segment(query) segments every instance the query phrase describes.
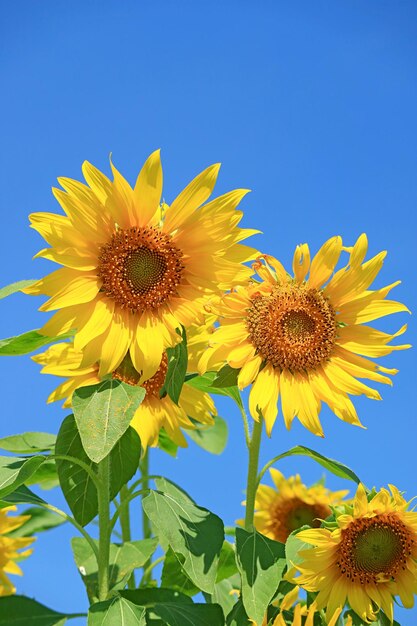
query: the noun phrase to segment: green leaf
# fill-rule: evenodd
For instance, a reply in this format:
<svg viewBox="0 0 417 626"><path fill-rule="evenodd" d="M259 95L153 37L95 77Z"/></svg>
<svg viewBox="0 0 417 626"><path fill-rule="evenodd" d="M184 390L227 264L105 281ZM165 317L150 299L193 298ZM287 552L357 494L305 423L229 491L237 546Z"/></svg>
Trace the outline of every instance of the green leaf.
<svg viewBox="0 0 417 626"><path fill-rule="evenodd" d="M239 599L231 611L227 616L226 622L227 626L253 626L253 622L249 620L241 599Z"/></svg>
<svg viewBox="0 0 417 626"><path fill-rule="evenodd" d="M64 624L68 615L62 614L48 608L32 599L18 595L0 597L0 626L60 626Z"/></svg>
<svg viewBox="0 0 417 626"><path fill-rule="evenodd" d="M163 427L159 433L158 443L158 447L165 452L171 456L175 458L177 457L178 445L170 439L170 438Z"/></svg>
<svg viewBox="0 0 417 626"><path fill-rule="evenodd" d="M361 482L358 476L347 466L335 460L329 458L311 449L304 446L296 446L272 459L274 463L283 458L290 456L298 456L296 455L306 456L311 458L338 477L354 481L358 484Z"/></svg>
<svg viewBox="0 0 417 626"><path fill-rule="evenodd" d="M127 430L136 410L141 403L145 395L145 390L137 386L131 386L117 380L109 379L96 385L79 388L74 392L72 403L74 414L84 449L91 460L97 463L107 456L117 442Z"/></svg>
<svg viewBox="0 0 417 626"><path fill-rule="evenodd" d="M168 486L168 491L162 492L162 488L167 482L163 483L157 479L156 484L159 491L151 491L143 500L143 509L151 521L155 532L163 540L167 541L174 552L182 557L181 565L187 575L195 585L204 591L212 593L216 578L216 573L221 549L224 539L224 529L222 520L208 510L198 506L182 491L172 486Z"/></svg>
<svg viewBox="0 0 417 626"><path fill-rule="evenodd" d="M186 333L184 328L181 329L182 341L173 348L167 348L168 363L168 367L163 387L160 392L161 396L167 394L177 405L185 379L188 362L188 355Z"/></svg>
<svg viewBox="0 0 417 626"><path fill-rule="evenodd" d="M228 365L224 365L217 374L212 382L212 386L216 388L222 388L233 387L237 386L237 382L238 376L240 369L233 368Z"/></svg>
<svg viewBox="0 0 417 626"><path fill-rule="evenodd" d="M16 490L9 494L2 496L0 500L0 509L11 505L12 504L27 504L42 505L47 503L30 490L24 485L20 485Z"/></svg>
<svg viewBox="0 0 417 626"><path fill-rule="evenodd" d="M157 604L152 608L152 612L156 614L168 626L224 626L224 619L223 612L220 606L216 604L186 604L174 603L170 604L167 603L163 604Z"/></svg>
<svg viewBox="0 0 417 626"><path fill-rule="evenodd" d="M51 511L44 509L35 507L31 507L20 513L25 516L27 515L31 517L21 526L8 534L11 536L16 537L25 537L34 535L40 532L46 531L65 523L63 519Z"/></svg>
<svg viewBox="0 0 417 626"><path fill-rule="evenodd" d="M85 470L72 461L57 459L56 463L61 487L68 504L77 522L84 526L97 516L98 508L97 492L93 481ZM129 427L122 437L117 443L110 454L111 479L110 488L111 500L116 496L122 486L127 483L134 474L138 466L140 454L140 440L135 430ZM93 463L87 455L83 447L76 423L73 415L69 415L64 420L59 431L56 444L56 455L70 456L86 463L93 471L97 472L97 464Z"/></svg>
<svg viewBox="0 0 417 626"><path fill-rule="evenodd" d="M122 597L118 596L110 600L92 605L89 610L88 619L88 626L146 626L146 610L142 607L136 605Z"/></svg>
<svg viewBox="0 0 417 626"><path fill-rule="evenodd" d="M39 467L26 482L26 485L37 485L44 490L48 490L53 488L59 485L59 480L55 460L46 458L45 462L41 465Z"/></svg>
<svg viewBox="0 0 417 626"><path fill-rule="evenodd" d="M226 421L219 416L215 417L214 425L206 427L202 426L198 427L194 430L187 430L187 435L198 445L205 450L213 454L221 454L226 447L228 436L228 429Z"/></svg>
<svg viewBox="0 0 417 626"><path fill-rule="evenodd" d="M187 576L182 568L181 563L185 559L180 555L176 555L170 547L169 547L165 555L164 563L162 572L161 583L162 587L173 589L185 594L191 597L197 594L201 590Z"/></svg>
<svg viewBox="0 0 417 626"><path fill-rule="evenodd" d="M380 610L377 614L376 621L372 621L372 626L401 626L397 621L391 622L387 616ZM367 626L367 623L362 620L351 608L345 613L345 617L351 616L353 626Z"/></svg>
<svg viewBox="0 0 417 626"><path fill-rule="evenodd" d="M239 390L237 386L227 387L216 387L213 383L216 377L216 372L208 372L201 376L191 375L186 378L186 383L194 388L204 392L219 395L227 396L233 399L233 400L242 410L243 406Z"/></svg>
<svg viewBox="0 0 417 626"><path fill-rule="evenodd" d="M21 280L0 288L0 299L2 299L17 292L22 290L22 289L30 286L39 281L36 279L27 279L25 280Z"/></svg>
<svg viewBox="0 0 417 626"><path fill-rule="evenodd" d="M37 456L26 458L0 456L0 498L15 491L19 486L25 483L45 460L45 456Z"/></svg>
<svg viewBox="0 0 417 626"><path fill-rule="evenodd" d="M240 575L236 574L234 576L220 581L221 582L216 583L214 591L212 595L206 597L206 601L218 604L222 607L224 615L227 616L232 610L236 603L237 599L236 590L240 590L241 582Z"/></svg>
<svg viewBox="0 0 417 626"><path fill-rule="evenodd" d="M238 566L242 579L242 600L248 617L261 624L267 608L277 589L286 564L285 557L285 546L262 535L255 530L249 532L241 528L236 528L236 549Z"/></svg>
<svg viewBox="0 0 417 626"><path fill-rule="evenodd" d="M232 544L225 540L223 543L222 548L220 554L218 566L217 571L216 581L217 583L236 574L238 570L236 563L236 558L235 549Z"/></svg>
<svg viewBox="0 0 417 626"><path fill-rule="evenodd" d="M40 452L53 450L56 440L56 436L52 434L40 432L29 432L21 434L8 436L9 437L0 438L0 449L1 449L18 454L35 454Z"/></svg>
<svg viewBox="0 0 417 626"><path fill-rule="evenodd" d="M109 571L109 588L114 590L123 588L132 571L135 569L143 566L154 552L157 546L157 540L153 539L146 539L138 541L128 542L121 544L110 544ZM93 551L89 543L83 537L77 537L72 539L71 543L75 562L84 582L90 599L97 599L98 595L98 576L96 559Z"/></svg>
<svg viewBox="0 0 417 626"><path fill-rule="evenodd" d="M302 527L292 532L288 537L285 546L285 554L287 563L289 570L293 565L297 565L303 562L303 558L299 554L300 551L310 549L312 548L311 544L304 542L296 537L296 536L301 530L305 530L311 528L308 526L302 526Z"/></svg>
<svg viewBox="0 0 417 626"><path fill-rule="evenodd" d="M36 330L31 330L20 335L7 338L0 340L0 356L14 356L28 354L35 351L40 348L52 343L66 339L73 336L73 333L62 334L58 337L51 337L43 335Z"/></svg>

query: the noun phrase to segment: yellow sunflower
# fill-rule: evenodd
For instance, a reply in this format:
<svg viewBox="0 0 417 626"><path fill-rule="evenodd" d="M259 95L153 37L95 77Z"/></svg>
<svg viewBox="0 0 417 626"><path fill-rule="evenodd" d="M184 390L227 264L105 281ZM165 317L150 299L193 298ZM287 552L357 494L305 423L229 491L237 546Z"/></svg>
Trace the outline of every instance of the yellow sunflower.
<svg viewBox="0 0 417 626"><path fill-rule="evenodd" d="M22 575L22 571L15 561L29 556L33 550L18 551L33 543L34 538L21 537L11 537L7 534L20 527L26 521L31 517L29 516L16 516L12 517L7 514L17 509L13 506L0 509L0 596L6 596L15 593L16 589L6 574Z"/></svg>
<svg viewBox="0 0 417 626"><path fill-rule="evenodd" d="M297 603L293 610L293 620L290 622L285 618L283 613L278 614L271 626L288 626L291 624L291 626L314 626L314 617L317 612L317 608L314 602L309 608L305 605ZM327 622L327 626L335 626L340 615L340 610ZM348 616L343 626L352 626L352 618ZM263 626L267 626L266 620ZM305 621L302 620L304 616Z"/></svg>
<svg viewBox="0 0 417 626"><path fill-rule="evenodd" d="M292 532L304 525L309 525L313 527L319 527L322 520L326 519L332 512L330 507L338 505L347 494L347 490L332 492L319 483L310 487L303 484L299 475L292 476L286 479L281 472L272 468L270 472L275 488L262 484L258 488L256 496L254 524L257 530L271 539L284 543Z"/></svg>
<svg viewBox="0 0 417 626"><path fill-rule="evenodd" d="M136 411L131 424L139 434L143 448L157 445L160 430L164 428L170 438L179 446L186 447L187 442L180 428L191 429L196 428L191 420L209 425L213 424L213 416L216 412L214 402L208 394L195 389L186 383L183 385L178 405L167 395L161 398L160 393L164 383L168 365L167 355L164 353L157 371L149 380L142 381L128 354L112 373L112 377L132 385L141 385L146 391L145 398ZM34 361L44 366L42 372L67 378L48 398L48 402L65 399L64 407L70 407L72 394L77 388L100 383L99 364L86 367L82 366L83 354L75 349L72 343L60 343L50 346L45 352L32 357Z"/></svg>
<svg viewBox="0 0 417 626"><path fill-rule="evenodd" d="M201 358L199 366L201 373L226 361L231 367L239 369L238 384L241 389L253 383L249 399L250 412L254 419L259 419L259 410L265 419L267 432L270 436L278 411L278 399L280 394L283 417L288 430L296 416L313 434L323 436L319 415L322 401L326 403L340 419L356 425L361 425L350 396L364 394L371 399L381 399L379 392L357 379L364 379L387 384L393 384L387 374L396 374L397 370L384 368L365 357L379 357L410 347L406 345L390 346L389 342L405 332L406 324L395 334L387 334L364 324L390 314L408 310L406 306L385 298L399 281L375 291L368 289L382 267L386 253L382 252L364 263L368 243L366 236L362 234L352 248L343 248L341 236L328 239L311 261L307 244L297 246L293 262L294 278L287 273L280 262L268 255L262 255L253 266L263 282L252 282L225 295L217 311L222 315L221 325L211 337L210 347ZM343 249L349 253L348 264L334 273Z"/></svg>
<svg viewBox="0 0 417 626"><path fill-rule="evenodd" d="M99 362L99 376L114 372L128 352L136 370L146 381L158 371L165 349L179 342L178 329L196 322L202 310L202 303L206 297L219 293L248 278L252 271L241 263L256 257L256 251L238 242L257 231L237 228L243 213L235 209L248 190L234 190L204 204L211 194L217 178L219 165L213 165L202 172L180 193L170 206L161 203L162 171L159 149L147 159L133 188L111 163L114 180L110 180L90 163L84 162L82 169L87 185L65 177L57 179L63 188L52 191L66 214L36 213L30 216L32 227L40 233L51 247L42 250L36 255L52 260L64 266L24 290L28 294L44 294L50 298L39 308L43 311L57 311L40 331L53 337L76 329L75 349L83 352L83 366Z"/></svg>
<svg viewBox="0 0 417 626"><path fill-rule="evenodd" d="M297 567L301 575L295 581L308 591L319 592L315 600L319 609L326 607L327 615L332 616L336 610L343 609L346 602L366 622L375 621L377 612L381 607L390 620L393 621L393 596L399 596L404 606L410 609L414 604L414 595L417 591L417 513L407 510L409 505L395 487L390 485L390 491L382 489L368 501L364 487L359 485L352 507L346 508L347 512L336 516L337 527L333 530L326 528L304 530L297 534L297 538L315 547L299 552L303 560Z"/></svg>

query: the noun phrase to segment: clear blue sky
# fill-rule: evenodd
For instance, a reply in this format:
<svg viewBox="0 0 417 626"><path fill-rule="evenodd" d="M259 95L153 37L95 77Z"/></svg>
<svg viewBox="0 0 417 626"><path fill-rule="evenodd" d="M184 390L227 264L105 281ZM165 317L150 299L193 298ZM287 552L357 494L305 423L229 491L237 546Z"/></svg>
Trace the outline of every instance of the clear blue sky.
<svg viewBox="0 0 417 626"><path fill-rule="evenodd" d="M165 177L164 195L168 203L193 175L212 162L223 162L217 193L241 186L254 190L244 201L245 225L263 230L256 245L288 263L295 245L307 240L315 251L327 237L340 233L349 245L363 230L369 234L371 254L386 248L389 252L378 286L402 279L395 295L417 311L415 287L417 124L417 5L413 0L287 1L141 1L45 0L38 2L3 2L1 30L1 209L0 250L1 284L49 273L53 264L31 258L42 246L41 238L27 227L29 212L58 210L50 190L58 175L80 178L82 161L86 158L107 172L110 151L118 168L132 181L148 153L161 146ZM384 402L357 401L366 432L338 421L328 410L323 413L326 438L322 441L296 425L289 435L280 421L262 451L262 462L299 442L350 464L369 486L393 482L410 496L417 495L416 473L415 350L386 357L384 365L400 368L393 388L382 388ZM217 459L191 445L176 461L156 451L152 458L152 471L169 476L184 487L201 504L221 515L229 525L240 516L246 469L246 456L240 419L231 401L218 402L219 411L229 422L230 438L226 453ZM45 406L45 400L56 381L38 373L39 367L25 357L2 359L1 435L35 429L56 432L65 413L59 406ZM18 582L19 590L59 610L79 610L87 606L82 585L73 566L69 547L70 527L40 536L33 556L23 564L26 576ZM1 334L4 338L41 325L47 317L36 310L41 301L18 294L0 303ZM288 473L298 470L310 482L322 476L321 468L306 460L289 459L279 466ZM414 319L404 314L392 318L381 326L394 331L409 320L408 342L416 344ZM417 610L396 613L404 626L413 626L417 617ZM343 483L330 475L328 485L341 488ZM50 501L61 503L58 493L51 492Z"/></svg>

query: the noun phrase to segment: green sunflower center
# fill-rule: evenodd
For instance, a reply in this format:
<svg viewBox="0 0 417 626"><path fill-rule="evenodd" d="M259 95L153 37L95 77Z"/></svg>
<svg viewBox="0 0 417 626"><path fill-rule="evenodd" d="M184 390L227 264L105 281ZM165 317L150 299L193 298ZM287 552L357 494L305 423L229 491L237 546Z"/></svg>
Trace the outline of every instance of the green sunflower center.
<svg viewBox="0 0 417 626"><path fill-rule="evenodd" d="M314 527L320 525L320 521L317 518L319 512L315 506L306 504L305 505L301 505L289 512L286 519L286 526L291 532L303 526L304 525L308 525ZM321 510L320 513L324 513ZM327 514L324 516L327 517Z"/></svg>
<svg viewBox="0 0 417 626"><path fill-rule="evenodd" d="M253 298L252 305L248 310L246 321L250 339L260 355L269 363L278 368L295 372L313 370L320 364L328 359L332 353L336 340L336 326L335 311L322 291L308 288L304 285L290 283L276 287L270 295L259 295Z"/></svg>
<svg viewBox="0 0 417 626"><path fill-rule="evenodd" d="M387 524L369 529L358 535L353 552L358 567L369 572L382 572L389 568L401 554L402 550L402 546L400 536L395 533Z"/></svg>
<svg viewBox="0 0 417 626"><path fill-rule="evenodd" d="M101 247L99 257L98 276L102 282L102 291L120 307L129 309L133 313L140 313L146 310L155 310L177 293L177 288L183 279L184 268L182 251L175 246L171 236L154 227L133 227L125 230L120 229L115 232L109 242Z"/></svg>
<svg viewBox="0 0 417 626"><path fill-rule="evenodd" d="M373 583L394 579L398 573L406 568L415 542L415 534L404 522L395 511L376 515L374 517L354 519L347 527L342 530L338 553L337 565L342 573L348 580L362 584Z"/></svg>
<svg viewBox="0 0 417 626"><path fill-rule="evenodd" d="M131 285L133 290L144 293L148 292L156 284L163 278L167 268L167 264L164 256L157 251L146 248L140 248L127 257L125 264L125 275L126 279Z"/></svg>

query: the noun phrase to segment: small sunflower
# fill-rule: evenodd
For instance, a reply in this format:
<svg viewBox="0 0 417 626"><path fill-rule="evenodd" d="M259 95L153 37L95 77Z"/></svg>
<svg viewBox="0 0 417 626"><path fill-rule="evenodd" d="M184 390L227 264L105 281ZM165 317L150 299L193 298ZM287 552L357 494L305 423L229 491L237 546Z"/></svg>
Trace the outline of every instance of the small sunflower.
<svg viewBox="0 0 417 626"><path fill-rule="evenodd" d="M339 418L352 424L361 425L350 395L364 395L373 399L381 399L379 392L357 379L364 379L387 384L393 384L387 374L396 374L397 370L384 368L366 357L376 358L411 346L407 345L392 346L388 343L405 332L406 324L395 334L387 334L364 324L395 312L408 311L405 305L385 298L398 282L374 291L368 289L382 267L386 253L382 252L364 263L368 243L366 236L362 234L352 248L342 248L342 237L336 236L328 240L311 261L307 243L296 248L293 263L294 278L287 273L280 262L268 255L262 255L254 266L262 282L252 282L225 295L217 312L222 316L221 325L211 337L210 347L201 358L199 366L201 373L226 361L231 367L239 369L238 384L241 389L253 383L249 399L250 412L254 419L259 419L259 410L263 415L269 436L277 416L279 394L285 425L289 429L295 416L314 434L324 436L319 417L322 402L326 403ZM349 260L346 266L334 273L342 250L349 252Z"/></svg>
<svg viewBox="0 0 417 626"><path fill-rule="evenodd" d="M33 550L18 551L33 543L34 538L8 536L8 533L20 527L31 516L9 516L8 513L16 510L16 506L7 507L0 510L0 596L6 596L15 593L16 589L6 574L22 575L22 571L16 563L16 561L29 556Z"/></svg>
<svg viewBox="0 0 417 626"><path fill-rule="evenodd" d="M143 381L136 370L128 353L120 364L112 373L113 378L134 385L141 385L146 391L145 398L136 411L131 424L139 434L143 448L157 445L159 433L162 428L178 446L187 447L187 442L180 428L191 429L195 428L192 420L208 425L213 424L213 416L216 412L214 402L209 395L192 387L185 382L177 406L168 395L160 398L160 392L164 384L168 366L167 356L164 352L158 369L150 379ZM76 350L72 343L59 343L51 346L45 352L32 357L34 361L44 366L42 372L67 378L48 398L48 402L65 399L64 407L70 407L72 395L77 388L96 384L100 382L99 367L98 363L88 367L82 367L83 354Z"/></svg>
<svg viewBox="0 0 417 626"><path fill-rule="evenodd" d="M389 619L393 620L393 596L399 596L404 606L410 609L414 604L414 595L417 591L417 513L407 509L409 505L394 486L390 486L390 492L383 488L368 501L364 487L359 485L352 507L346 509L347 513L336 515L334 531L328 528L305 530L297 534L297 538L315 547L299 552L303 560L297 567L301 575L295 581L308 591L319 592L315 600L319 609L326 607L327 616L332 616L336 610L342 610L346 602L366 622L375 621L377 612L381 607Z"/></svg>
<svg viewBox="0 0 417 626"><path fill-rule="evenodd" d="M146 160L133 189L111 163L114 180L110 180L90 163L84 162L82 169L88 186L66 177L57 179L64 190L52 189L66 216L36 212L30 216L32 227L40 233L51 247L42 250L37 254L64 266L23 290L30 295L46 294L49 298L39 309L43 311L57 311L41 330L45 335L56 336L75 329L75 349L83 352L83 366L98 363L100 377L115 371L128 352L136 370L146 381L158 371L165 348L174 346L180 340L176 329L194 324L201 314L204 299L229 289L249 276L252 271L241 263L256 257L256 251L239 242L257 231L237 228L243 214L235 209L248 190L234 190L204 204L211 194L218 175L219 165L213 165L202 172L180 193L170 206L161 202L162 176L160 154L157 150Z"/></svg>
<svg viewBox="0 0 417 626"><path fill-rule="evenodd" d="M286 479L281 472L273 468L269 470L275 487L261 484L258 488L256 496L254 524L257 530L271 539L284 543L292 532L304 525L309 525L313 527L319 527L322 520L326 519L332 512L330 507L338 505L347 494L347 490L332 492L320 484L309 487L303 484L299 475L292 476Z"/></svg>

